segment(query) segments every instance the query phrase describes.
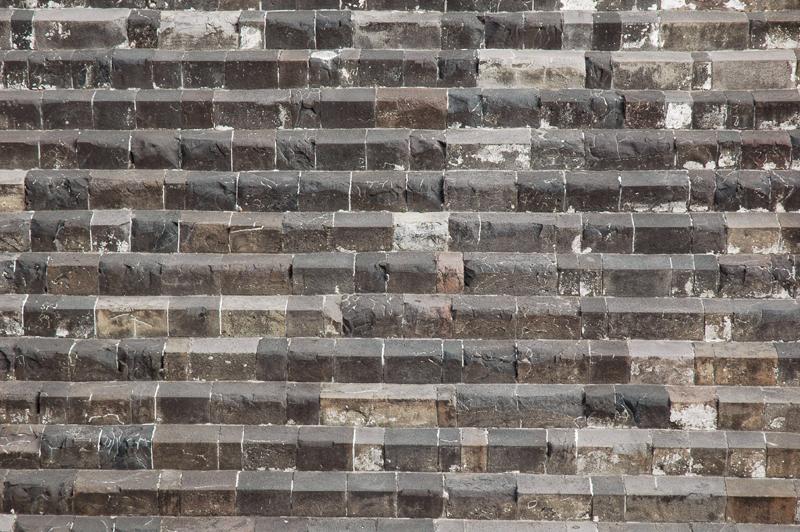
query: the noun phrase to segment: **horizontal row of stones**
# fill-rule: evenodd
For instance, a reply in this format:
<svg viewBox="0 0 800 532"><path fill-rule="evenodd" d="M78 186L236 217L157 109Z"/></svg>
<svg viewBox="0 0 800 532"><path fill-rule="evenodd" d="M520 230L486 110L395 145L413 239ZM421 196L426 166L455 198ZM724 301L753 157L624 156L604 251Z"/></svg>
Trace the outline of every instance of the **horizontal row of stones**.
<svg viewBox="0 0 800 532"><path fill-rule="evenodd" d="M560 519L604 521L794 523L799 483L788 479L749 479L716 477L592 476L541 475L524 473L441 473L225 471L142 471L66 470L61 471L11 470L2 472L5 511L26 514L37 513L99 515L148 515L157 509L160 515L212 516L217 515L249 515L443 517L462 519Z"/></svg>
<svg viewBox="0 0 800 532"><path fill-rule="evenodd" d="M54 381L243 380L311 382L357 382L399 384L467 383L580 384L634 384L799 386L800 382L800 349L797 343L736 342L714 343L695 343L679 341L549 340L518 341L484 340L320 338L164 338L109 340L23 337L0 341L0 363L5 371L4 380ZM175 319L187 324L185 307L171 309Z"/></svg>
<svg viewBox="0 0 800 532"><path fill-rule="evenodd" d="M794 433L607 429L530 429L333 427L329 426L163 425L2 425L0 431L5 451L0 457L0 467L18 469L95 469L134 470L167 469L187 470L304 471L512 472L581 475L645 475L797 478L800 474L800 435Z"/></svg>
<svg viewBox="0 0 800 532"><path fill-rule="evenodd" d="M437 338L536 339L646 339L768 341L800 341L800 302L793 299L630 298L555 296L408 295L359 294L338 296L104 296L0 295L0 316L3 336L31 336L93 338L163 337L187 331L170 323L170 306L180 305L185 320L195 320L194 337L200 332L209 337L267 336L271 337L314 336Z"/></svg>
<svg viewBox="0 0 800 532"><path fill-rule="evenodd" d="M256 382L93 382L71 383L64 382L0 381L0 420L5 423L116 425L163 423L191 424L224 423L253 425L278 424L385 427L470 427L541 428L612 427L785 432L800 433L800 389L794 387L688 386L634 385L452 384L372 384L365 390L365 384ZM569 431L571 445L576 433Z"/></svg>
<svg viewBox="0 0 800 532"><path fill-rule="evenodd" d="M711 0L689 1L683 0L479 0L388 0L156 0L147 4L150 9L178 10L185 9L202 11L225 10L305 10L316 9L325 10L382 11L386 10L403 11L475 11L480 12L535 11L634 11L679 10L706 11L711 10L755 12L766 11L780 11L800 9L800 4L795 0L743 0L738 2ZM25 9L63 7L116 8L142 9L142 3L135 0L69 0L54 2L50 0L2 0L0 6L12 8Z"/></svg>
<svg viewBox="0 0 800 532"><path fill-rule="evenodd" d="M64 529L69 530L107 530L147 532L190 532L200 530L229 530L235 532L270 532L283 529L304 532L334 531L346 532L354 529L367 532L479 532L485 529L486 521L473 520L406 518L312 517L207 516L203 517L135 516L79 516L12 514L0 514L0 530L23 532ZM656 532L668 527L671 532L715 531L722 530L733 532L795 532L800 529L798 525L741 524L729 523L723 524L673 523L655 524L638 522L542 521L520 520L494 520L491 529L500 532Z"/></svg>
<svg viewBox="0 0 800 532"><path fill-rule="evenodd" d="M192 211L68 210L0 213L0 252L59 252L244 253L303 253L345 251L432 251L582 254L586 253L655 254L762 254L797 253L800 249L800 213L737 212L733 213L580 213L555 214L483 212L437 213L338 212L245 213L217 211ZM446 269L460 269L460 261L456 261ZM352 266L352 256L344 259Z"/></svg>
<svg viewBox="0 0 800 532"><path fill-rule="evenodd" d="M205 254L187 255L67 253L0 254L0 293L75 295L315 295L359 293L518 295L627 296L652 297L792 298L800 295L800 282L796 255L725 255L527 254L436 252L391 252L247 255Z"/></svg>
<svg viewBox="0 0 800 532"><path fill-rule="evenodd" d="M248 130L161 130L0 131L0 168L9 169L179 169L201 171L300 170L358 171L363 170L522 170L533 169L646 170L735 168L773 170L800 168L800 131L747 131L627 130L536 130L516 129L458 129L436 130L380 129Z"/></svg>
<svg viewBox="0 0 800 532"><path fill-rule="evenodd" d="M440 211L527 212L545 213L634 212L707 212L766 211L779 213L800 211L800 171L723 170L619 171L548 170L534 171L388 171L338 172L334 171L200 172L169 170L29 170L0 171L0 212L53 210L128 209L151 210L225 210L241 212L411 211L418 213L395 217L395 224L401 228L426 220L433 224L438 217L422 214Z"/></svg>
<svg viewBox="0 0 800 532"><path fill-rule="evenodd" d="M112 86L116 88L211 88L252 89L368 86L522 88L558 89L585 88L636 90L647 89L676 90L735 90L788 89L797 87L797 50L758 50L695 52L653 51L598 52L482 49L478 50L378 50L344 49L325 51L301 50L179 51L140 49L86 50L46 51L11 50L0 54L0 85L7 88L95 88Z"/></svg>
<svg viewBox="0 0 800 532"><path fill-rule="evenodd" d="M0 49L76 49L122 47L177 49L326 49L349 48L374 49L470 49L491 48L571 50L659 50L696 51L701 50L795 48L800 40L800 11L746 13L718 11L642 11L628 12L550 11L462 13L381 11L174 11L72 8L29 10L0 9Z"/></svg>
<svg viewBox="0 0 800 532"><path fill-rule="evenodd" d="M188 129L391 128L429 129L462 128L622 129L793 129L800 125L800 93L797 89L760 91L629 91L594 89L539 90L535 89L425 88L344 88L340 89L206 89L138 89L124 90L56 89L44 91L0 90L0 129L23 130L103 129L108 130L184 128Z"/></svg>

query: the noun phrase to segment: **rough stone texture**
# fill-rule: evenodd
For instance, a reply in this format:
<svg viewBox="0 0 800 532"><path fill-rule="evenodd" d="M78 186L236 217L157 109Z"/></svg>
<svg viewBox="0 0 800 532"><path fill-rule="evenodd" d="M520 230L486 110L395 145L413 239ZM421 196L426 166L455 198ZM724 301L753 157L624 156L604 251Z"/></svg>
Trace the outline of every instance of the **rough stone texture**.
<svg viewBox="0 0 800 532"><path fill-rule="evenodd" d="M790 0L533 0L302 0L74 0L64 3L6 0L0 14L0 530L457 531L770 531L799 524L800 390L800 101L796 85L800 16Z"/></svg>

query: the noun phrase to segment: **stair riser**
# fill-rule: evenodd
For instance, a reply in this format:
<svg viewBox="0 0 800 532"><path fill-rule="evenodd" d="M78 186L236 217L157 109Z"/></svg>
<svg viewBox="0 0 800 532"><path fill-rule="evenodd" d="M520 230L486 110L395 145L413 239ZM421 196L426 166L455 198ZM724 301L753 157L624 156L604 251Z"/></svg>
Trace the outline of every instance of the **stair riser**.
<svg viewBox="0 0 800 532"><path fill-rule="evenodd" d="M652 478L618 477L606 480L583 476L569 480L559 477L518 474L490 475L422 474L393 475L389 473L327 473L325 478L316 473L198 472L149 471L125 473L78 470L48 473L13 471L6 475L4 509L22 513L149 515L156 507L161 515L184 515L193 516L255 514L326 516L366 515L392 517L439 517L481 519L540 519L708 522L765 520L772 523L793 523L797 498L794 481L773 479L754 480L707 477L701 480L680 484L662 479L657 487ZM481 489L474 488L477 482L483 482Z"/></svg>
<svg viewBox="0 0 800 532"><path fill-rule="evenodd" d="M310 253L348 250L374 252L397 250L413 251L530 253L699 254L779 254L800 252L799 213L686 213L678 214L644 213L561 214L472 212L415 215L381 212L343 213L253 213L186 211L140 211L118 210L75 211L54 211L0 213L0 252L84 252L219 253ZM225 202L224 198L212 195L201 202Z"/></svg>
<svg viewBox="0 0 800 532"><path fill-rule="evenodd" d="M795 89L797 58L793 50L761 50L697 52L605 52L518 50L375 50L345 49L333 51L294 50L184 51L123 49L114 51L76 50L36 51L12 50L2 55L2 86L10 89L97 88L111 86L115 88L186 88L270 89L281 88L376 86L393 87L460 87L557 89L578 88L636 90L744 90Z"/></svg>
<svg viewBox="0 0 800 532"><path fill-rule="evenodd" d="M403 384L464 383L621 384L628 383L689 385L800 386L799 343L744 343L710 344L685 342L605 341L537 340L533 341L360 339L266 338L207 339L199 338L171 340L163 339L89 340L23 338L5 340L0 345L7 380L52 381L92 380L99 381L254 380L267 381L399 383ZM175 311L171 320L177 322L183 318Z"/></svg>
<svg viewBox="0 0 800 532"><path fill-rule="evenodd" d="M446 14L440 12L416 13L375 13L343 11L147 11L120 9L67 9L30 11L0 11L0 49L27 49L48 50L117 47L178 49L333 49L355 47L361 49L411 48L426 49L472 49L489 48L568 50L661 50L684 51L739 49L794 48L800 33L798 17L728 12L686 14L680 11L650 12L636 16L628 14L582 12L565 14L557 12Z"/></svg>
<svg viewBox="0 0 800 532"><path fill-rule="evenodd" d="M731 430L800 432L800 402L796 388L707 387L700 388L648 385L376 385L373 393L365 394L363 384L263 383L226 382L206 383L191 382L85 383L41 383L7 381L0 383L0 391L6 402L0 422L54 424L69 423L102 425L110 422L122 424L165 423L302 424L338 426L439 427L573 428L577 426L710 430Z"/></svg>
<svg viewBox="0 0 800 532"><path fill-rule="evenodd" d="M437 383L441 382L572 383L614 384L619 383L697 385L798 386L797 344L742 343L725 349L681 342L666 343L649 353L645 342L631 342L630 347L621 342L598 341L575 343L571 341L534 341L530 342L413 340L347 339L321 341L307 338L297 338L290 340L253 338L229 340L193 338L188 345L182 340L165 343L164 339L112 341L114 340L23 339L5 341L3 355L9 379L68 381L88 378L112 381L139 380L283 380L313 382ZM427 363L423 369L416 366L423 360Z"/></svg>
<svg viewBox="0 0 800 532"><path fill-rule="evenodd" d="M114 525L118 531L129 530L152 532L187 532L223 530L234 530L238 532L271 532L288 528L292 530L320 530L346 532L357 526L364 530L388 532L400 529L424 532L443 532L455 529L476 532L486 525L486 521L446 519L433 519L334 517L321 518L303 517L197 517L121 516L117 517L41 515L7 515L0 515L1 523L16 523L17 531L63 530L111 530ZM578 528L590 532L603 532L609 528L621 532L641 532L645 530L657 530L657 525L648 525L641 523L610 522L594 523L586 521L577 522L552 521L492 521L491 528L500 532L512 532L522 526L528 532L564 532ZM795 532L800 529L800 525L752 525L747 528L737 527L748 532ZM689 523L665 523L664 526L675 532L693 532L698 525Z"/></svg>
<svg viewBox="0 0 800 532"><path fill-rule="evenodd" d="M795 16L751 14L732 12L696 13L650 11L642 14L533 12L449 14L434 12L425 13L336 11L153 11L118 9L55 9L32 11L0 10L0 49L27 49L46 50L126 47L174 49L337 49L341 48L378 49L414 48L421 49L478 49L483 48L569 50L660 50L683 51L741 49L794 48L800 35L800 20Z"/></svg>
<svg viewBox="0 0 800 532"><path fill-rule="evenodd" d="M339 128L437 129L454 128L517 128L524 127L549 129L723 129L790 130L800 125L800 94L795 90L742 92L700 91L693 92L568 89L559 91L527 89L362 88L352 89L263 90L255 93L243 90L137 90L128 91L98 90L0 91L0 128L10 130L73 130L77 129L126 130L172 129L178 125L188 129ZM714 139L713 132L702 136L681 131L678 136L683 142L696 138ZM370 132L390 137L400 137L404 132Z"/></svg>
<svg viewBox="0 0 800 532"><path fill-rule="evenodd" d="M147 6L151 9L166 10L269 10L299 10L318 9L322 10L383 11L387 10L469 12L567 11L581 10L618 12L623 13L628 11L682 10L744 12L775 11L780 13L770 13L777 21L781 19L781 11L799 9L800 5L796 0L745 0L739 3L721 3L715 0L705 0L697 2L646 0L585 0L577 2L566 0L450 0L446 2L442 0L372 0L366 1L342 0L191 0L185 1L159 0ZM67 0L56 4L42 0L5 0L1 5L20 9L64 7L113 8L141 8L141 3L133 0L110 1L106 0Z"/></svg>
<svg viewBox="0 0 800 532"><path fill-rule="evenodd" d="M29 469L93 469L144 470L165 468L183 470L241 470L473 472L513 472L576 475L645 475L798 478L797 435L787 433L642 431L591 429L474 429L406 429L310 427L277 427L162 425L155 426L11 425L0 427L7 452L0 456L0 468Z"/></svg>
<svg viewBox="0 0 800 532"><path fill-rule="evenodd" d="M545 339L602 339L780 341L800 340L800 304L794 300L713 300L693 298L614 298L470 296L346 295L310 299L300 296L197 296L197 310L205 309L194 323L209 337L234 337L339 336L363 338L386 337L424 338ZM16 295L0 295L4 335L87 338L164 337L170 334L169 306L192 307L188 298L159 297Z"/></svg>
<svg viewBox="0 0 800 532"><path fill-rule="evenodd" d="M366 293L551 296L676 297L783 299L795 297L799 285L794 256L733 254L729 256L697 255L677 255L523 254L438 252L332 253L287 255L190 254L170 256L159 254L102 254L85 253L33 253L0 255L0 269L3 273L0 293L16 294L158 296L233 295L318 295Z"/></svg>
<svg viewBox="0 0 800 532"><path fill-rule="evenodd" d="M362 129L322 129L318 130L196 130L120 131L116 130L46 131L0 131L0 147L5 155L0 164L5 169L68 168L120 170L131 169L178 169L198 171L293 170L358 171L371 169L452 170L503 170L507 171L565 169L619 171L705 169L785 170L797 168L798 152L792 143L797 136L786 131L720 131L687 136L683 130L563 130L545 131L525 129L491 130L392 130L388 136Z"/></svg>
<svg viewBox="0 0 800 532"><path fill-rule="evenodd" d="M255 212L385 211L418 213L394 218L395 224L410 224L439 219L423 213L440 211L551 212L706 212L749 211L800 212L800 171L724 170L621 171L410 171L320 172L316 171L228 172L192 172L153 170L33 170L2 172L0 210L7 212L30 210L149 209ZM683 151L683 142L678 140L678 152Z"/></svg>

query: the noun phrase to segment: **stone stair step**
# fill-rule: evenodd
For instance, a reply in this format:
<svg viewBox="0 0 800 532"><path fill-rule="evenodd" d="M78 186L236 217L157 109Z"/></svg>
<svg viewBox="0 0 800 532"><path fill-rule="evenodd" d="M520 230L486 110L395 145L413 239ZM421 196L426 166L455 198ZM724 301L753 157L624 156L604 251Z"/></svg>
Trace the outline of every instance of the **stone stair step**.
<svg viewBox="0 0 800 532"><path fill-rule="evenodd" d="M335 50L156 50L152 49L76 50L9 50L2 54L2 86L6 88L82 89L106 87L121 88L206 88L257 89L366 86L409 87L457 87L558 89L579 88L635 90L745 90L796 89L797 58L793 49L753 50L721 50L705 52L647 51L510 50L506 49L451 50L421 50L344 48Z"/></svg>
<svg viewBox="0 0 800 532"><path fill-rule="evenodd" d="M3 169L96 169L115 170L180 169L194 171L300 170L348 171L381 170L561 170L566 169L615 171L701 169L789 170L798 168L800 134L783 130L705 131L679 130L540 130L527 128L422 130L402 129L358 129L265 130L58 130L38 131L0 130L0 146L5 156L0 164Z"/></svg>
<svg viewBox="0 0 800 532"><path fill-rule="evenodd" d="M578 530L582 532L659 532L665 529L675 532L696 532L701 525L696 523L654 523L631 522L545 521L518 520L514 521L405 518L375 518L339 517L317 518L295 517L208 517L130 516L107 517L99 516L25 515L0 514L0 524L8 526L15 522L18 531L35 531L62 527L75 530L92 529L108 530L113 525L117 531L172 532L212 532L222 529L237 532L270 532L284 529L313 532L351 532L356 529L371 532L395 532L399 530L414 532L480 532L491 522L491 528L500 532L518 532L522 530L533 532L565 532ZM723 529L738 532L791 532L800 529L797 525L739 524L730 523L715 525L709 524L700 530L714 530Z"/></svg>
<svg viewBox="0 0 800 532"><path fill-rule="evenodd" d="M198 516L267 514L324 517L372 515L391 517L446 517L460 519L537 519L670 522L742 522L793 523L797 496L796 481L785 479L742 479L717 477L689 478L640 476L612 476L608 477L519 474L335 472L151 471L130 472L86 470L40 471L36 470L15 470L6 472L4 509L22 514L39 513L102 515L150 515L155 508L162 515Z"/></svg>
<svg viewBox="0 0 800 532"><path fill-rule="evenodd" d="M644 170L640 171L586 170L483 171L475 170L415 171L386 170L374 171L314 171L223 172L164 170L0 170L0 208L3 212L100 209L235 210L240 212L337 211L374 211L409 212L395 217L400 229L412 226L418 232L420 223L433 223L434 217L422 213L439 211L604 212L699 212L749 211L800 212L800 170L727 170ZM678 140L678 159L682 159L682 143ZM566 159L552 158L554 165ZM397 160L406 160L403 153Z"/></svg>
<svg viewBox="0 0 800 532"><path fill-rule="evenodd" d="M253 89L133 89L124 91L104 89L0 90L0 128L12 130L128 130L171 129L177 126L189 129L227 129L246 130L272 128L424 129L470 128L617 129L722 129L791 130L800 124L800 94L797 89L757 91L690 91L584 89L540 90L532 88L407 88ZM680 140L685 143L695 139L715 139L716 133L701 134L679 130ZM370 131L372 135L394 137L403 133L398 131ZM136 135L136 140L149 137Z"/></svg>
<svg viewBox="0 0 800 532"><path fill-rule="evenodd" d="M481 340L349 338L325 339L307 337L279 338L260 337L212 338L188 337L179 338L117 339L7 338L0 341L0 357L9 380L48 381L227 381L232 380L412 384L454 383L587 384L644 384L800 387L800 345L796 342L712 342L621 340ZM198 334L202 327L190 327L204 308L170 309L172 328L185 327L184 334Z"/></svg>
<svg viewBox="0 0 800 532"><path fill-rule="evenodd" d="M386 11L507 12L534 11L574 11L579 10L624 13L631 11L678 10L758 13L763 11L779 20L784 11L800 9L800 4L795 0L744 0L740 2L721 2L713 0L704 0L699 2L646 0L583 0L579 1L561 0L504 0L500 1L480 0L379 0L356 1L352 0L235 0L191 0L185 1L159 0L146 6L151 10L193 10L204 11L241 9L251 11L286 11L315 9L324 10ZM17 8L17 17L29 21L30 11L59 8L63 5L41 0L4 0L2 7ZM71 0L62 7L100 8L128 8L136 10L142 7L142 3L132 0Z"/></svg>
<svg viewBox="0 0 800 532"><path fill-rule="evenodd" d="M378 212L326 212L248 213L223 211L133 211L123 210L32 211L0 213L0 251L10 253L29 252L71 252L222 253L309 253L341 251L422 251L585 254L590 253L645 254L772 254L797 253L800 248L799 213L732 212L720 213L593 213L454 212L417 214ZM225 201L217 195L208 201Z"/></svg>
<svg viewBox="0 0 800 532"><path fill-rule="evenodd" d="M630 475L721 476L741 478L797 478L800 474L800 437L797 433L628 429L416 428L220 425L1 425L0 436L4 450L0 454L0 468L21 469L184 470L307 471L376 471L496 473L515 472L560 475Z"/></svg>
<svg viewBox="0 0 800 532"><path fill-rule="evenodd" d="M693 12L680 10L631 12L554 11L445 13L441 11L325 10L260 11L190 10L152 10L73 7L64 9L0 9L0 49L29 49L46 50L108 48L117 47L173 49L333 49L354 47L361 49L454 49L507 48L511 49L652 50L692 51L738 49L795 48L800 37L800 11L788 11L777 13L722 11Z"/></svg>
<svg viewBox="0 0 800 532"><path fill-rule="evenodd" d="M381 532L402 530L416 532L474 532L482 530L490 522L493 530L500 532L516 532L522 529L533 532L561 532L578 530L588 532L657 532L667 527L672 532L690 532L697 529L697 524L668 523L664 524L612 522L536 521L526 520L506 521L406 518L364 518L348 517L344 518L266 517L174 517L146 516L142 517L126 516L112 517L92 516L28 515L0 514L0 524L10 526L15 523L18 531L34 531L59 528L79 530L116 526L117 531L176 532L211 532L222 529L238 532L270 532L288 527L292 530L346 532L357 530ZM728 530L746 532L779 532L800 530L800 526L787 525L727 524Z"/></svg>
<svg viewBox="0 0 800 532"><path fill-rule="evenodd" d="M65 296L43 295L0 295L0 312L5 336L28 336L94 338L144 338L186 334L184 329L169 324L170 306L210 308L217 311L201 320L203 337L230 337L253 336L282 337L301 336L370 338L379 337L481 339L599 339L779 341L800 341L800 302L794 299L740 299L607 297L366 294L330 295L324 297L292 296Z"/></svg>
<svg viewBox="0 0 800 532"><path fill-rule="evenodd" d="M370 384L231 381L207 382L109 382L1 381L0 386L0 422L7 423L117 425L144 424L300 424L351 427L458 427L549 428L600 427L787 432L800 433L800 390L796 387L777 387L617 384Z"/></svg>
<svg viewBox="0 0 800 532"><path fill-rule="evenodd" d="M356 293L437 294L545 296L675 297L781 299L796 297L800 284L796 268L797 256L780 254L678 255L581 254L409 251L369 252L332 252L285 254L219 254L101 253L87 252L33 252L0 254L0 293L12 294L159 296L242 295L276 295L319 296Z"/></svg>

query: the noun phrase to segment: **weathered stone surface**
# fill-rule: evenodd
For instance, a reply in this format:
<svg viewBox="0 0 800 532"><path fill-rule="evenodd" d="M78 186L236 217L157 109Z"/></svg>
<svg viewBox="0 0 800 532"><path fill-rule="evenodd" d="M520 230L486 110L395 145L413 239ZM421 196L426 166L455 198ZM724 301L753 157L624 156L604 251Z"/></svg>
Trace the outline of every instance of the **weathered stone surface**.
<svg viewBox="0 0 800 532"><path fill-rule="evenodd" d="M41 530L402 530L555 529L554 521L589 530L714 529L737 523L791 524L797 519L800 341L797 265L800 248L800 111L795 84L799 19L788 0L675 2L623 1L345 0L191 0L143 5L136 0L92 1L49 6L11 2L0 16L0 309L0 529Z"/></svg>
<svg viewBox="0 0 800 532"><path fill-rule="evenodd" d="M231 12L195 13L180 11L164 12L161 18L159 32L159 47L167 49L217 49L236 48L238 44L238 37L236 31L238 12Z"/></svg>
<svg viewBox="0 0 800 532"><path fill-rule="evenodd" d="M37 49L69 49L114 47L127 43L127 17L130 11L123 9L110 9L85 11L80 9L73 8L54 11L36 11L33 22L33 29L35 33L35 39L34 43Z"/></svg>
<svg viewBox="0 0 800 532"><path fill-rule="evenodd" d="M583 86L586 78L584 60L582 54L567 52L554 53L547 56L535 53L516 50L480 50L477 86L489 88L512 87L528 87L558 89Z"/></svg>

